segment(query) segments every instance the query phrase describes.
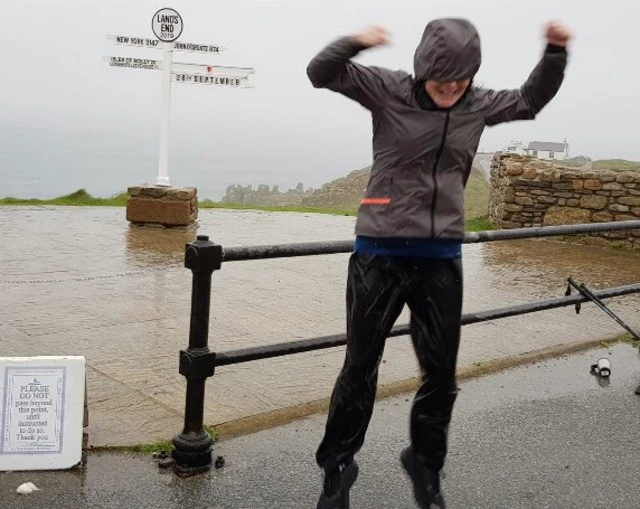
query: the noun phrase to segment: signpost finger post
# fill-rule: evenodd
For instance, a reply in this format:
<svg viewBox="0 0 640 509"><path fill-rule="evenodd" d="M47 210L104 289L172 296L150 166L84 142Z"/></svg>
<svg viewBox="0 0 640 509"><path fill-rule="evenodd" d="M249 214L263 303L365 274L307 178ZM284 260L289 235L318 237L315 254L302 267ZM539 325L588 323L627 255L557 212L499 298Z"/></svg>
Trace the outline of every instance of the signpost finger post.
<svg viewBox="0 0 640 509"><path fill-rule="evenodd" d="M162 71L160 138L159 144L158 173L155 184L130 187L128 190L127 219L134 226L195 227L198 214L197 187L176 188L172 186L169 168L170 135L171 127L171 94L172 80L180 83L213 85L234 88L254 88L248 79L255 69L214 65L177 62L173 62L175 52L199 53L211 56L218 56L227 50L226 46L178 41L184 31L183 17L172 8L164 8L157 11L152 17L151 26L155 39L118 35L106 36L116 45L162 50L162 60L112 56L104 58L111 67L132 69L157 70Z"/></svg>

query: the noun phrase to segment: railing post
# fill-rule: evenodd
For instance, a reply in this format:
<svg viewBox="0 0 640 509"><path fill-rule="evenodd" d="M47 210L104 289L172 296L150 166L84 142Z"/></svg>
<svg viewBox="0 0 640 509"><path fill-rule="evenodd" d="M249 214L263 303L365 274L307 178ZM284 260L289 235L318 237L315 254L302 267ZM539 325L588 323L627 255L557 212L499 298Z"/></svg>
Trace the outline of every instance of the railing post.
<svg viewBox="0 0 640 509"><path fill-rule="evenodd" d="M173 439L172 455L175 473L183 475L191 475L210 470L212 462L212 436L203 428L205 387L207 378L213 376L215 368L215 354L209 350L208 341L212 273L221 268L223 257L222 247L211 242L207 236L199 235L195 241L186 245L185 266L193 272L189 345L187 350L180 351L179 373L187 379L184 430Z"/></svg>

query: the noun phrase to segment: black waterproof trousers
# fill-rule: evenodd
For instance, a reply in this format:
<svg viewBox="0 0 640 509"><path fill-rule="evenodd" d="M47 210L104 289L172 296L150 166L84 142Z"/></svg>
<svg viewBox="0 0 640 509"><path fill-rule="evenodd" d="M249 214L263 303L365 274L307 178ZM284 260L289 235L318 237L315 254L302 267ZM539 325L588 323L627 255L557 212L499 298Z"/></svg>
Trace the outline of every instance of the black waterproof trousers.
<svg viewBox="0 0 640 509"><path fill-rule="evenodd" d="M410 420L410 438L415 452L432 468L440 470L444 464L447 448L447 433L457 392L455 376L460 334L463 289L461 260L392 257L354 253L349 260L347 291L347 348L344 364L333 390L325 433L316 455L317 463L324 468L332 468L351 459L362 447L373 410L377 387L378 369L387 336L407 303L411 313L410 329L414 347L422 374L422 381L413 403Z"/></svg>

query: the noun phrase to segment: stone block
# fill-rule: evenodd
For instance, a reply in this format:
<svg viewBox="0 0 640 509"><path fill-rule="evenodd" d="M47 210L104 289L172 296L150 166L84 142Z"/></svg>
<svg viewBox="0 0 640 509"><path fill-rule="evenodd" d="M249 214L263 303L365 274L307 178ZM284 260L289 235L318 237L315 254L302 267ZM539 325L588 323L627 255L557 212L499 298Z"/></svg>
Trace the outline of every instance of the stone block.
<svg viewBox="0 0 640 509"><path fill-rule="evenodd" d="M623 187L623 185L619 183L615 182L613 182L603 183L602 188L604 190L621 190Z"/></svg>
<svg viewBox="0 0 640 509"><path fill-rule="evenodd" d="M629 196L627 197L622 197L618 198L617 202L624 205L635 206L640 206L640 197L638 196Z"/></svg>
<svg viewBox="0 0 640 509"><path fill-rule="evenodd" d="M619 214L615 216L615 220L618 221L625 221L634 220L638 219L635 216L627 214Z"/></svg>
<svg viewBox="0 0 640 509"><path fill-rule="evenodd" d="M544 204L552 205L556 203L556 198L547 196L539 196L538 198L538 202Z"/></svg>
<svg viewBox="0 0 640 509"><path fill-rule="evenodd" d="M628 189L628 194L632 195L633 196L640 196L640 190L638 190L630 189L629 191Z"/></svg>
<svg viewBox="0 0 640 509"><path fill-rule="evenodd" d="M566 204L567 200L564 198L559 198L557 202L558 205L561 206L566 206Z"/></svg>
<svg viewBox="0 0 640 509"><path fill-rule="evenodd" d="M616 204L612 204L609 208L609 210L617 212L628 212L630 209L630 207L625 205Z"/></svg>
<svg viewBox="0 0 640 509"><path fill-rule="evenodd" d="M573 181L572 182L572 188L577 190L578 189L583 189L584 185L584 181L582 180L575 180Z"/></svg>
<svg viewBox="0 0 640 509"><path fill-rule="evenodd" d="M580 201L580 206L587 209L593 209L597 210L604 209L608 203L608 199L606 197L598 196L583 196Z"/></svg>
<svg viewBox="0 0 640 509"><path fill-rule="evenodd" d="M527 180L531 180L535 179L538 174L538 170L531 168L525 168L522 174L522 177Z"/></svg>
<svg viewBox="0 0 640 509"><path fill-rule="evenodd" d="M602 184L599 180L593 179L588 179L584 181L584 188L587 189L595 190L599 190L602 188Z"/></svg>
<svg viewBox="0 0 640 509"><path fill-rule="evenodd" d="M536 196L547 196L551 195L551 192L550 191L535 189L530 191L530 194Z"/></svg>
<svg viewBox="0 0 640 509"><path fill-rule="evenodd" d="M592 219L593 222L608 222L613 220L613 215L607 212L597 212L593 214Z"/></svg>
<svg viewBox="0 0 640 509"><path fill-rule="evenodd" d="M550 182L556 182L560 181L560 177L559 176L555 171L551 170L545 170L547 171L543 171L539 176L540 181Z"/></svg>
<svg viewBox="0 0 640 509"><path fill-rule="evenodd" d="M574 198L575 199L571 199L567 200L567 205L573 207L575 207L579 205L579 200Z"/></svg>
<svg viewBox="0 0 640 509"><path fill-rule="evenodd" d="M578 224L590 222L591 212L589 211L571 207L564 207L556 206L550 207L545 215L543 223L545 226L549 226L569 224Z"/></svg>
<svg viewBox="0 0 640 509"><path fill-rule="evenodd" d="M528 197L516 197L515 199L515 203L519 205L533 205L533 203L534 203L532 199Z"/></svg>
<svg viewBox="0 0 640 509"><path fill-rule="evenodd" d="M635 176L631 174L620 174L616 179L617 182L622 183L630 183L634 182L635 178Z"/></svg>
<svg viewBox="0 0 640 509"><path fill-rule="evenodd" d="M128 200L126 219L132 223L137 224L145 224L149 223L158 224L171 227L174 226L189 226L193 222L191 219L191 205L189 201L181 201L159 200L157 199L132 197Z"/></svg>
<svg viewBox="0 0 640 509"><path fill-rule="evenodd" d="M530 187L535 188L543 189L550 188L552 184L549 182L533 181L528 182L528 183ZM553 184L556 185L562 185L560 184Z"/></svg>
<svg viewBox="0 0 640 509"><path fill-rule="evenodd" d="M147 187L142 187L141 192L139 196L144 197L153 198L157 199L166 196L169 188L165 186L151 186Z"/></svg>
<svg viewBox="0 0 640 509"><path fill-rule="evenodd" d="M557 192L552 195L558 198L570 198L573 196L572 193L564 192Z"/></svg>
<svg viewBox="0 0 640 509"><path fill-rule="evenodd" d="M518 212L523 210L523 207L519 205L513 204L505 204L504 209L505 211L510 212Z"/></svg>
<svg viewBox="0 0 640 509"><path fill-rule="evenodd" d="M127 191L128 195L134 197L140 196L141 192L141 187L133 186L134 187L129 187Z"/></svg>
<svg viewBox="0 0 640 509"><path fill-rule="evenodd" d="M508 165L506 171L508 176L517 176L522 175L524 170L523 167L522 163L510 163L512 164Z"/></svg>
<svg viewBox="0 0 640 509"><path fill-rule="evenodd" d="M557 182L552 184L553 189L564 190L568 190L573 189L573 184L570 182Z"/></svg>
<svg viewBox="0 0 640 509"><path fill-rule="evenodd" d="M191 200L196 197L196 188L170 188L166 195L168 199L178 201L184 201Z"/></svg>
<svg viewBox="0 0 640 509"><path fill-rule="evenodd" d="M640 216L640 207L638 208L634 208L630 211L633 213L637 216Z"/></svg>

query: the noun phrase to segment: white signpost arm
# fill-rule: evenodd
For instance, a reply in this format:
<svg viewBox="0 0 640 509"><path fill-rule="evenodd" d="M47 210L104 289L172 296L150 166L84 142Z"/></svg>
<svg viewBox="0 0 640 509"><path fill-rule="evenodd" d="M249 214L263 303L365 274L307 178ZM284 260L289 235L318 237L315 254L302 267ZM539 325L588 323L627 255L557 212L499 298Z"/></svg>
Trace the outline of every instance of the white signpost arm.
<svg viewBox="0 0 640 509"><path fill-rule="evenodd" d="M172 57L173 43L162 43L163 47L163 62L162 93L162 110L159 157L159 172L157 180L157 185L166 186L170 186L169 169L169 145L170 127L171 105L171 77Z"/></svg>

